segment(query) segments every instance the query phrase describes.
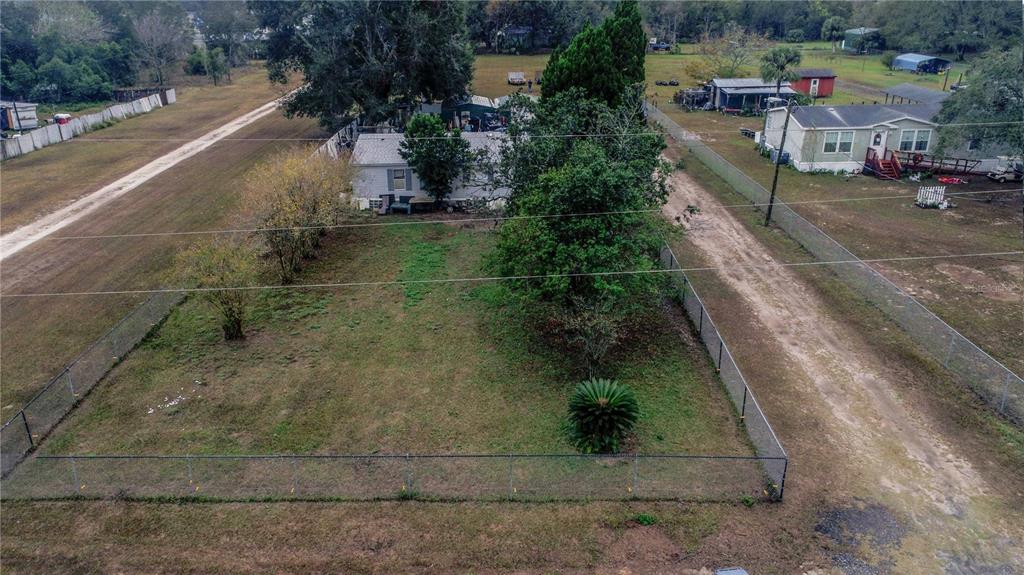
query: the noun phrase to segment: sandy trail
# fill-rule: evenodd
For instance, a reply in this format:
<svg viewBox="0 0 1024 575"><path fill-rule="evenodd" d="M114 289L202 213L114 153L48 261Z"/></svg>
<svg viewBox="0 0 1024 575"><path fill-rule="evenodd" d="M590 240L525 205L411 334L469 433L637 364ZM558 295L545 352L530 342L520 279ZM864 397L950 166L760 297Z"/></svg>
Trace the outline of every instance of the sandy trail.
<svg viewBox="0 0 1024 575"><path fill-rule="evenodd" d="M279 99L263 105L158 158L125 176L60 209L0 237L0 261L22 250L42 238L71 224L96 211L113 200L124 195L168 169L201 152L232 134L275 111L280 103Z"/></svg>
<svg viewBox="0 0 1024 575"><path fill-rule="evenodd" d="M696 246L713 265L725 268L717 274L742 297L788 356L786 363L810 384L798 392L803 395L801 408L826 424L828 439L857 468L870 484L863 487L865 496L876 497L911 517L927 541L923 545L941 563L940 549L948 549L959 534L988 532L990 541L1005 540L1003 530L986 524L994 520L984 508L990 491L986 481L954 447L930 427L911 406L905 405L891 382L897 376L859 332L832 319L819 295L789 268L755 267L775 260L729 210L717 209L722 204L686 174L676 171L671 180L673 191L664 210L672 221L680 221L688 230L687 241ZM685 211L688 204L704 207L706 211L691 217ZM1006 552L993 548L984 552L1005 561Z"/></svg>

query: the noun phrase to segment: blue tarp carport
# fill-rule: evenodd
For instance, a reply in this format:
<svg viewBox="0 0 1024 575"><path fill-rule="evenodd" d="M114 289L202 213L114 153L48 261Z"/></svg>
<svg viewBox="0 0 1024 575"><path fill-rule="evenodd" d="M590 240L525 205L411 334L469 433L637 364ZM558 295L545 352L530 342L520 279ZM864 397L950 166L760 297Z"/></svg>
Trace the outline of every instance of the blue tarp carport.
<svg viewBox="0 0 1024 575"><path fill-rule="evenodd" d="M907 53L897 56L893 61L892 68L895 70L901 70L924 73L939 73L944 71L953 64L948 60L932 56L913 53Z"/></svg>

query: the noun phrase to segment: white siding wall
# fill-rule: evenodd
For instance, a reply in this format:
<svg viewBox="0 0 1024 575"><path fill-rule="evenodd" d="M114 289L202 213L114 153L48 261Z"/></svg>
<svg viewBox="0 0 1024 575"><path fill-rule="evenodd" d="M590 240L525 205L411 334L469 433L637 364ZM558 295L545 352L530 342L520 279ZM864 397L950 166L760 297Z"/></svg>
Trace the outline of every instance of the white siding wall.
<svg viewBox="0 0 1024 575"><path fill-rule="evenodd" d="M389 194L402 195L411 195L412 192L405 192L389 191L388 186L388 169L406 169L406 165L375 165L373 166L359 166L359 175L354 184L355 195L359 198L370 199L376 199L383 195ZM454 187L450 199L459 200L477 197L488 197L507 194L506 190L491 191L488 187L477 185L462 185L460 181ZM422 189L418 176L413 171L412 176L412 189L417 197L428 197Z"/></svg>

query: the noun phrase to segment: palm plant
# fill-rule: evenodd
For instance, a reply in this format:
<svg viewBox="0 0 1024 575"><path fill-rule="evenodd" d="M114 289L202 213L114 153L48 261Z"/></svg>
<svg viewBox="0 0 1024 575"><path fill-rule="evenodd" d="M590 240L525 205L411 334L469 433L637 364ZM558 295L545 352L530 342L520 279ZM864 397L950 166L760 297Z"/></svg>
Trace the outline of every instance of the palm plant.
<svg viewBox="0 0 1024 575"><path fill-rule="evenodd" d="M589 379L578 384L570 400L569 407L573 441L579 450L586 453L613 453L618 451L621 441L637 422L639 415L639 405L632 389L613 380L601 379Z"/></svg>
<svg viewBox="0 0 1024 575"><path fill-rule="evenodd" d="M782 81L794 81L797 77L793 69L798 66L801 60L800 52L794 48L786 47L778 47L769 51L762 57L760 69L762 79L766 82L775 82L776 86L775 96L779 97Z"/></svg>

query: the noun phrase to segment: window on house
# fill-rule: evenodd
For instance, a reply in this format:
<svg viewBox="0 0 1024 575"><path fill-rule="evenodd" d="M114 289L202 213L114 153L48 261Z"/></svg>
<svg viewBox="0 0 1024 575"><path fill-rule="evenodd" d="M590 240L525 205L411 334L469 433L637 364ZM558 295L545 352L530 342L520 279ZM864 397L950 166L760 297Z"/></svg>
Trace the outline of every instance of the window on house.
<svg viewBox="0 0 1024 575"><path fill-rule="evenodd" d="M852 151L852 145L854 138L854 131L835 131L833 132L825 132L825 139L823 153L848 153Z"/></svg>
<svg viewBox="0 0 1024 575"><path fill-rule="evenodd" d="M927 151L929 144L931 130L904 130L901 132L900 145L899 149L902 151Z"/></svg>
<svg viewBox="0 0 1024 575"><path fill-rule="evenodd" d="M389 169L388 171L391 184L389 191L403 191L408 190L406 178L406 170L402 169Z"/></svg>

